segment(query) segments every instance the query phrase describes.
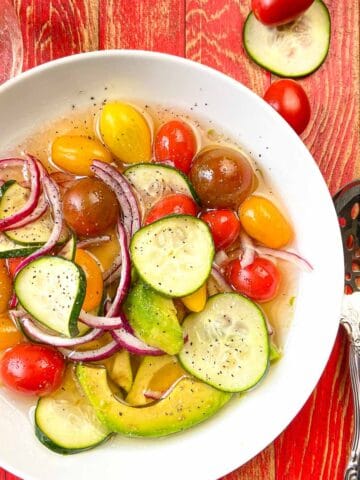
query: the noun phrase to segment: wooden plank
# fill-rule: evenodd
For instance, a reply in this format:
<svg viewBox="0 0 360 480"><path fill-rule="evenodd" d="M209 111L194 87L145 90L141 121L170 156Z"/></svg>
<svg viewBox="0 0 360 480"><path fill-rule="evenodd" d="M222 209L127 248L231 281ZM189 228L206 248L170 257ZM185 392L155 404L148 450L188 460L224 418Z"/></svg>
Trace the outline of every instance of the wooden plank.
<svg viewBox="0 0 360 480"><path fill-rule="evenodd" d="M312 106L312 116L310 124L304 134L304 140L318 164L329 186L331 193L335 193L343 184L360 175L360 102L359 95L360 73L359 50L359 3L327 0L332 20L332 35L330 53L326 62L319 71L301 82L308 93ZM342 331L338 338L328 365L316 390L299 415L284 433L275 443L277 479L282 480L307 480L312 477L320 480L341 479L350 449L350 443L352 427L352 406L347 354L348 350L345 336Z"/></svg>
<svg viewBox="0 0 360 480"><path fill-rule="evenodd" d="M270 75L251 61L245 54L242 41L242 28L249 10L248 2L239 2L235 0L230 0L226 2L220 2L216 0L187 0L186 5L186 57L217 69L240 81L259 94L262 95L270 82Z"/></svg>
<svg viewBox="0 0 360 480"><path fill-rule="evenodd" d="M99 12L100 18L99 43L100 49L122 48L131 49L142 49L163 52L181 56L184 56L184 21L184 0L147 0L139 1L117 0L99 0Z"/></svg>
<svg viewBox="0 0 360 480"><path fill-rule="evenodd" d="M53 59L98 48L98 0L69 0L65 2L61 0L13 0L20 19L25 49L24 62L24 70Z"/></svg>

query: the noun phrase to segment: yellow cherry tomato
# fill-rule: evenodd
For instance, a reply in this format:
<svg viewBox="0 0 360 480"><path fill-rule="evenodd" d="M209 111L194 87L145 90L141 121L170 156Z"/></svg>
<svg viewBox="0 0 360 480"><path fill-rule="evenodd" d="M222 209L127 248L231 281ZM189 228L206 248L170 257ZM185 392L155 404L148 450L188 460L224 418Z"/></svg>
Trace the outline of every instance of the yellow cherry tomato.
<svg viewBox="0 0 360 480"><path fill-rule="evenodd" d="M104 106L100 116L100 133L105 144L113 154L116 157L124 163L134 163L149 162L151 158L151 135L149 127L144 117L132 106L124 103L110 103Z"/></svg>
<svg viewBox="0 0 360 480"><path fill-rule="evenodd" d="M12 294L13 289L12 286L12 282L7 269L5 260L0 260L0 314L6 312L8 308L8 304Z"/></svg>
<svg viewBox="0 0 360 480"><path fill-rule="evenodd" d="M16 327L12 321L7 314L0 314L0 351L11 347L19 343L24 339L20 331Z"/></svg>
<svg viewBox="0 0 360 480"><path fill-rule="evenodd" d="M102 273L97 263L91 255L86 251L81 249L77 249L75 256L75 263L80 266L83 270L85 274L87 283L86 288L86 293L82 308L87 312L91 311L98 307L102 299L103 293L103 284Z"/></svg>
<svg viewBox="0 0 360 480"><path fill-rule="evenodd" d="M53 162L60 168L76 175L87 176L93 175L90 169L92 161L96 159L108 163L112 163L112 157L110 153L99 141L91 139L85 136L65 135L56 138L52 145L52 149L51 154Z"/></svg>
<svg viewBox="0 0 360 480"><path fill-rule="evenodd" d="M193 312L200 312L204 309L207 299L207 292L206 285L205 283L202 287L193 293L187 296L183 297L182 296L182 301L187 308Z"/></svg>
<svg viewBox="0 0 360 480"><path fill-rule="evenodd" d="M293 236L293 230L289 223L275 205L269 200L263 197L252 195L247 198L241 205L239 209L239 217L242 225L247 234L267 247L276 249L283 247L290 242Z"/></svg>

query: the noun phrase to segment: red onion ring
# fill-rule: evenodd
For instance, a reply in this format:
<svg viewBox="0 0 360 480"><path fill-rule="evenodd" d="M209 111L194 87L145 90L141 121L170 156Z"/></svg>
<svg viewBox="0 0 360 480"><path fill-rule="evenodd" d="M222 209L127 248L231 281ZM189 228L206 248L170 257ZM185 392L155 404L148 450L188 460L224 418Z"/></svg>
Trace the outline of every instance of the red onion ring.
<svg viewBox="0 0 360 480"><path fill-rule="evenodd" d="M121 349L121 347L114 339L110 342L102 347L98 349L83 351L70 350L65 348L59 348L60 352L66 357L70 360L74 362L86 362L99 361L108 358Z"/></svg>
<svg viewBox="0 0 360 480"><path fill-rule="evenodd" d="M240 236L241 244L242 248L242 252L240 260L240 264L242 268L246 268L249 265L253 263L255 257L254 246L254 245L250 237L243 231L241 231Z"/></svg>
<svg viewBox="0 0 360 480"><path fill-rule="evenodd" d="M110 165L94 159L91 169L95 174L97 176L105 182L115 193L122 209L124 217L124 224L127 229L130 236L131 236L141 227L141 218L139 209L136 198L131 186L127 180L117 169Z"/></svg>
<svg viewBox="0 0 360 480"><path fill-rule="evenodd" d="M233 290L229 284L226 281L217 265L213 264L211 271L211 274L218 285L223 292L233 292Z"/></svg>
<svg viewBox="0 0 360 480"><path fill-rule="evenodd" d="M295 265L302 270L307 272L311 272L313 270L313 266L304 258L295 252L291 252L286 250L279 250L266 247L258 246L253 246L254 251L259 255L267 255L287 261Z"/></svg>
<svg viewBox="0 0 360 480"><path fill-rule="evenodd" d="M77 245L78 248L84 248L88 247L97 246L101 244L111 240L111 236L109 235L104 235L100 236L86 239L80 241Z"/></svg>
<svg viewBox="0 0 360 480"><path fill-rule="evenodd" d="M119 255L119 261L116 258L115 260L112 267L103 273L103 278L105 286L109 285L119 278L120 278L121 272L121 268L120 270L121 264L121 255ZM117 265L117 260L120 263L118 264Z"/></svg>
<svg viewBox="0 0 360 480"><path fill-rule="evenodd" d="M127 321L124 317L123 313L121 311L118 317L110 317L112 318L101 316L96 316L88 313L82 310L80 313L79 320L83 323L91 327L96 329L98 328L102 330L108 330L122 328Z"/></svg>
<svg viewBox="0 0 360 480"><path fill-rule="evenodd" d="M80 337L72 338L72 339L46 333L43 329L39 328L31 319L25 316L25 317L19 319L20 322L27 335L33 340L38 342L45 343L57 347L74 347L94 340L98 338L105 333L102 330L97 328L92 330L88 333Z"/></svg>
<svg viewBox="0 0 360 480"><path fill-rule="evenodd" d="M43 195L41 195L38 202L37 206L31 214L21 220L10 226L3 229L5 231L10 230L14 230L25 226L35 221L41 217L46 211L48 207L48 205Z"/></svg>
<svg viewBox="0 0 360 480"><path fill-rule="evenodd" d="M170 395L171 392L173 391L177 384L185 378L190 378L188 374L184 374L174 381L174 382L167 390L163 392L155 391L148 389L144 390L143 395L147 398L149 398L155 400L161 400L165 398Z"/></svg>
<svg viewBox="0 0 360 480"><path fill-rule="evenodd" d="M7 217L0 220L0 231L4 231L8 227L10 227L14 224L22 220L33 212L37 206L40 194L40 172L36 161L33 158L29 157L26 160L30 176L30 184L31 188L30 195L23 207L17 212ZM16 159L13 159L14 162Z"/></svg>
<svg viewBox="0 0 360 480"><path fill-rule="evenodd" d="M164 355L165 353L159 349L150 346L146 344L136 337L131 333L123 328L119 329L110 331L110 333L114 339L114 340L120 347L125 349L131 353L138 355L144 355L155 356Z"/></svg>
<svg viewBox="0 0 360 480"><path fill-rule="evenodd" d="M125 229L120 220L118 220L117 227L117 232L119 240L121 252L121 268L120 281L112 304L106 315L108 317L114 317L120 314L120 306L124 299L127 294L130 287L131 279L131 263L130 256L128 248L128 244L127 235Z"/></svg>
<svg viewBox="0 0 360 480"><path fill-rule="evenodd" d="M53 230L47 242L40 248L24 259L17 267L14 273L14 276L29 263L38 258L49 253L55 246L60 237L63 226L63 218L61 205L60 194L57 184L48 176L44 176L42 180L45 193L52 209L54 226Z"/></svg>

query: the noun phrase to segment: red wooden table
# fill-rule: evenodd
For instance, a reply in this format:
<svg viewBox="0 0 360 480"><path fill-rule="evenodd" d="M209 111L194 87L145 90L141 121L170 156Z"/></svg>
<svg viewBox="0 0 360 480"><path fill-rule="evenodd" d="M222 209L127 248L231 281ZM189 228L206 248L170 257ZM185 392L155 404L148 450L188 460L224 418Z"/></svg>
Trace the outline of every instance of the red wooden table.
<svg viewBox="0 0 360 480"><path fill-rule="evenodd" d="M189 58L211 66L239 80L261 95L273 79L271 75L254 65L244 54L241 37L242 26L249 9L250 0L13 0L21 21L25 47L24 70L55 58L89 50L117 48L144 49L165 52ZM352 405L347 362L347 346L344 333L340 332L326 369L318 386L300 413L283 434L265 450L243 467L225 477L226 480L341 480L349 449L352 429ZM360 83L359 46L359 0L325 0L331 12L333 30L329 57L319 71L301 82L308 93L312 104L312 121L302 137L318 163L332 193L352 178L360 176L360 110L359 87ZM14 476L0 469L0 480L17 480Z"/></svg>

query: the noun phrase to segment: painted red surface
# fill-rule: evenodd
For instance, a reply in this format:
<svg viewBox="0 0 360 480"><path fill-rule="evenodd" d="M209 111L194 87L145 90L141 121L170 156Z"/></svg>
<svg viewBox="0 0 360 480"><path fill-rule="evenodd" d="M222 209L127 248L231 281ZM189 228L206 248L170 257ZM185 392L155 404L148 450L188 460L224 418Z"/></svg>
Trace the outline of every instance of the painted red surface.
<svg viewBox="0 0 360 480"><path fill-rule="evenodd" d="M25 46L25 69L55 58L88 50L115 48L130 48L160 51L187 57L211 66L241 81L261 95L272 80L270 75L252 63L244 53L241 36L242 25L249 10L250 0L146 0L140 1L116 0L14 0L21 22ZM352 406L347 363L347 341L342 331L338 337L326 369L316 389L300 413L277 440L249 463L223 478L227 480L341 480L350 444L352 425ZM325 0L331 12L333 33L329 58L319 71L301 82L311 98L312 118L303 138L318 164L332 193L352 178L360 176L359 21L359 2L351 0ZM0 480L17 480L14 476L0 469Z"/></svg>

